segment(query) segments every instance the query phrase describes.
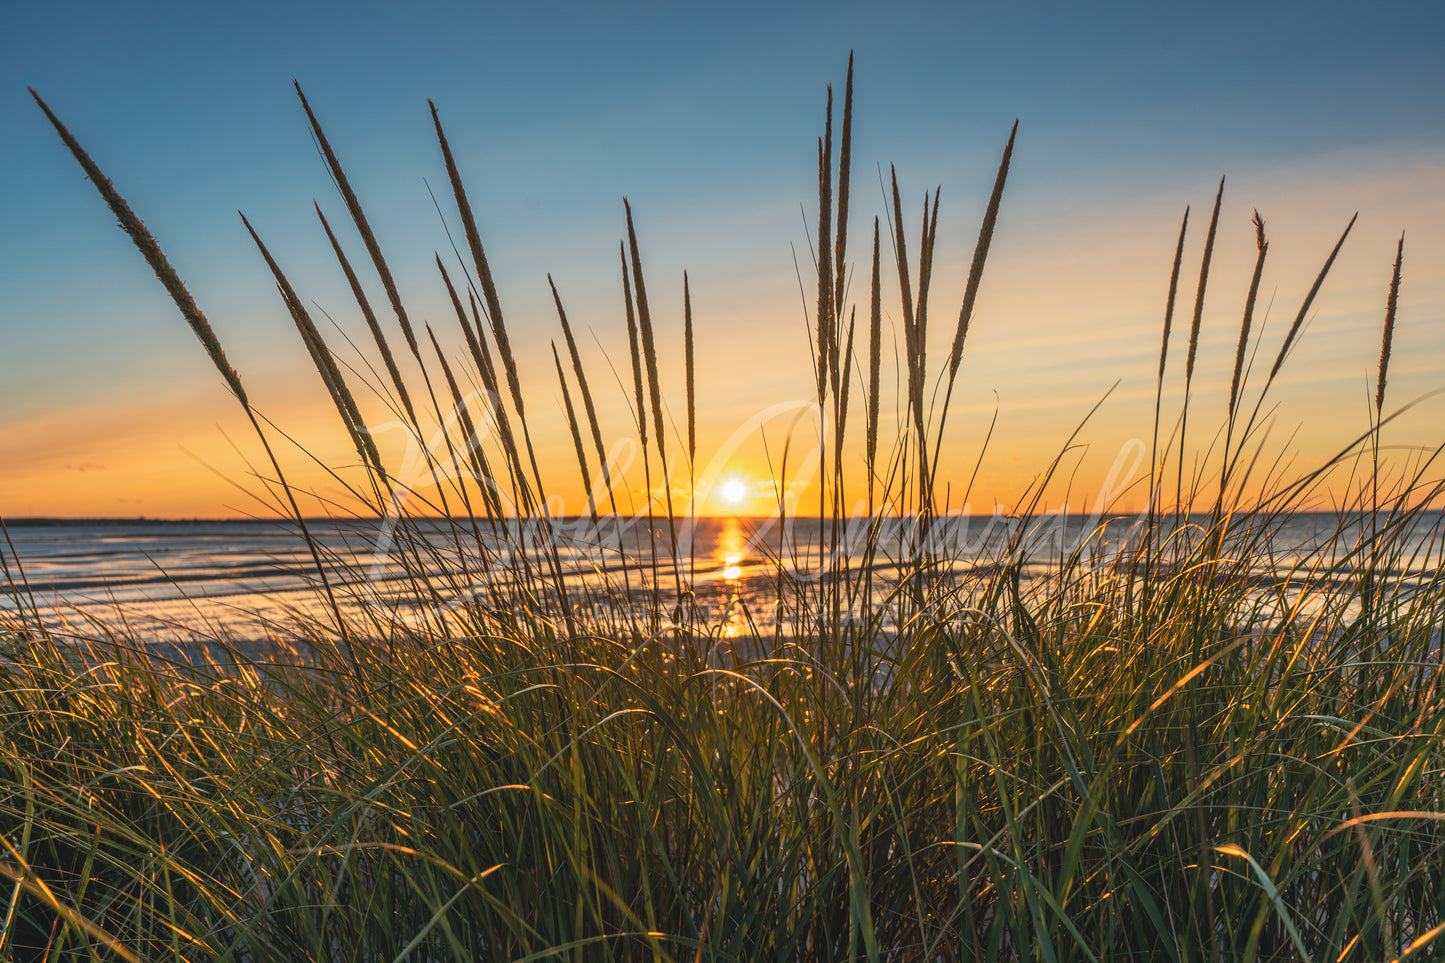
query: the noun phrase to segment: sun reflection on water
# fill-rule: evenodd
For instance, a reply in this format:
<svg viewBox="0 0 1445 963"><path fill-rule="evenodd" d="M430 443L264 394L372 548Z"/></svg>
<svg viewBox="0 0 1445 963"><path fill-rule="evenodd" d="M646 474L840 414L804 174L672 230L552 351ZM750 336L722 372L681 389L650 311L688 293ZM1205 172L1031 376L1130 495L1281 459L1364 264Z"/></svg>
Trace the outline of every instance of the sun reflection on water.
<svg viewBox="0 0 1445 963"><path fill-rule="evenodd" d="M720 570L721 578L733 583L742 578L744 573L743 563L748 553L747 536L740 521L733 516L721 520L722 524L713 548L712 564L716 570Z"/></svg>
<svg viewBox="0 0 1445 963"><path fill-rule="evenodd" d="M736 638L748 632L747 614L742 598L742 584L746 576L745 560L748 554L748 539L742 523L734 516L723 520L715 542L711 560L718 579L727 590L727 600L720 613L719 626L722 638Z"/></svg>

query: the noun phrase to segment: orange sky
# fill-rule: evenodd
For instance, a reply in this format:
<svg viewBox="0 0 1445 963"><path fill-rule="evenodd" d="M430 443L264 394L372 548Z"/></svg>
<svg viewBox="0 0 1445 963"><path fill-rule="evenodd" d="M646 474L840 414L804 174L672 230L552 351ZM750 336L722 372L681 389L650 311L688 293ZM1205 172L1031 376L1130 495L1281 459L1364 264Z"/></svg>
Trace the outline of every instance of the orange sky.
<svg viewBox="0 0 1445 963"><path fill-rule="evenodd" d="M1160 320L1179 198L1104 198L1050 215L1046 201L1009 196L953 402L941 473L956 508L998 400L998 423L969 501L974 512L1013 505L1095 402L1118 381L1043 503L1090 510L1121 452L1133 464L1132 439L1149 440ZM1291 436L1298 471L1308 470L1366 429L1394 237L1402 221L1422 225L1409 235L1390 392L1398 404L1437 388L1445 339L1436 323L1445 294L1445 166L1338 170L1326 158L1317 169L1239 179L1227 185L1192 397L1191 460L1217 439L1253 247L1247 218L1256 203L1264 210L1272 246L1258 316L1272 297L1258 363L1266 367L1316 270L1355 205L1366 209L1318 300L1308 330L1274 390L1272 452ZM262 511L247 462L263 464L251 430L196 345L188 372L174 383L137 384L122 398L58 406L0 426L0 485L9 515L219 517ZM777 472L789 421L808 399L811 379L801 307L720 285L703 266L692 271L699 365L699 493L704 511L766 512L775 506L767 479ZM297 342L290 358L274 358L258 373L242 368L261 411L306 448L277 443L290 482L346 505L344 489L309 456L355 480L355 454ZM548 318L513 317L528 411L554 507L571 514L586 509L545 338L557 337ZM620 301L568 308L582 340L608 445L634 437L623 392L607 367L608 356L628 380ZM934 288L931 357L941 360L951 339L976 198L945 206ZM665 392L677 432L667 442L679 454L684 412L678 294L651 279ZM1194 209L1165 396L1165 433L1179 410L1185 344L1209 195L1196 191ZM415 467L405 468L404 433L384 426L392 416L353 379L392 471L412 478L423 498L430 487ZM1441 411L1432 400L1385 429L1390 446L1430 446ZM863 385L854 383L850 421L848 501L866 497L862 476ZM882 410L886 446L899 418L887 333ZM797 423L789 456L791 477L817 442L812 415ZM639 510L645 485L636 461L619 493L622 512ZM1116 480L1114 508L1135 508L1143 499L1136 473ZM735 505L707 493L731 478L746 481L756 496ZM896 317L896 281L885 284L885 326ZM676 469L679 507L686 503L686 463ZM355 333L360 326L343 305L334 315ZM446 336L456 363L462 363L460 339ZM752 424L771 405L790 410ZM792 272L787 262L760 290ZM216 318L222 338L236 319ZM173 338L190 338L177 317ZM344 344L338 353L362 369Z"/></svg>

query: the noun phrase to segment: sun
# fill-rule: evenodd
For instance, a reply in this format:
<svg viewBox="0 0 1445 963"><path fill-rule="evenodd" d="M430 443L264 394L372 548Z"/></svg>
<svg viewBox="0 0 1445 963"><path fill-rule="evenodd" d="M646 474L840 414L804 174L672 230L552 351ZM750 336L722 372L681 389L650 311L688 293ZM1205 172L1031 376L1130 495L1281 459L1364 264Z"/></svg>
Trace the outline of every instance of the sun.
<svg viewBox="0 0 1445 963"><path fill-rule="evenodd" d="M747 485L743 481L736 479L724 481L720 488L720 495L726 501L736 505L743 503L747 499L748 493Z"/></svg>

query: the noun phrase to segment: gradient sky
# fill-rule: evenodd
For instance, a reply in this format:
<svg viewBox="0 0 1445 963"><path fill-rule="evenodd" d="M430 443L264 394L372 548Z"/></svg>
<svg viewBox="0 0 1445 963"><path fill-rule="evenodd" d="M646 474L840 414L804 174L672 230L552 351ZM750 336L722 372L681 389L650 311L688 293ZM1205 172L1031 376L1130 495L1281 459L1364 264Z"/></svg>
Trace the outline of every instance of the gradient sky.
<svg viewBox="0 0 1445 963"><path fill-rule="evenodd" d="M414 318L431 320L459 347L431 257L450 247L425 186L430 182L454 225L425 98L435 99L468 183L518 352L548 476L570 511L583 506L546 342L558 335L545 277L551 271L583 340L608 435L626 435L627 412L603 356L626 362L616 254L625 195L633 202L664 355L680 359L681 271L689 270L698 335L701 463L761 408L809 396L808 338L792 258L805 262L816 199L815 149L828 82L841 88L849 48L857 50L852 255L863 255L872 217L883 213L877 170L896 163L912 238L924 189L943 186L932 304L935 359L950 341L974 237L1009 124L1021 120L1015 159L951 416L945 473L967 477L997 403L999 419L970 500L974 511L1012 504L1098 398L1119 383L1086 430L1071 505L1092 499L1128 439L1149 437L1164 296L1180 213L1194 205L1165 407L1179 403L1184 341L1209 207L1220 175L1228 175L1191 406L1191 433L1207 446L1221 418L1253 250L1252 209L1263 214L1272 243L1260 303L1272 302L1259 355L1268 360L1335 239L1355 210L1361 217L1316 303L1308 331L1277 386L1274 435L1305 469L1365 431L1395 238L1406 232L1405 267L1389 392L1397 405L1445 386L1445 10L1433 3L1353 4L807 3L271 4L59 3L8 7L0 44L0 515L223 516L256 510L247 461L258 456L247 425L174 307L24 90L32 85L75 133L157 237L212 322L259 408L330 466L355 461L236 209L250 217L307 301L321 305L354 338L366 333L310 208L314 197L339 227L345 211L314 148L289 81L300 79L367 208ZM1388 446L1436 446L1445 400L1428 400L1385 430ZM766 473L759 443L749 442L726 471L755 483ZM292 450L285 463L324 496L336 488ZM663 382L681 400L680 363ZM362 248L349 230L341 238L359 264ZM886 285L884 304L896 318L896 285Z"/></svg>

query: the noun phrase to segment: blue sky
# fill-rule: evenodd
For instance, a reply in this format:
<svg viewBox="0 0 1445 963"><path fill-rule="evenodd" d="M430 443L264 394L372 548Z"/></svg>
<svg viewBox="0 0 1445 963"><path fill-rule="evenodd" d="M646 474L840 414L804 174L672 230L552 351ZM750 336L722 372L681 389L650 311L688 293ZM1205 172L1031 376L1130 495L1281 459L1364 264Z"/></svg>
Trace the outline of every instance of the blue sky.
<svg viewBox="0 0 1445 963"><path fill-rule="evenodd" d="M1358 420L1360 387L1397 233L1408 231L1401 390L1422 393L1444 382L1445 97L1445 15L1437 4L1210 4L704 4L134 4L60 2L9 9L0 42L0 259L0 458L0 512L12 514L226 514L233 495L197 458L234 479L245 473L219 429L234 429L225 395L183 323L25 92L32 85L70 126L169 252L261 403L282 422L321 426L296 336L235 213L244 209L303 291L355 333L354 312L310 210L314 197L337 222L343 215L289 83L299 78L350 172L415 312L446 318L430 259L448 244L425 188L446 188L425 102L436 100L469 185L525 360L544 383L553 328L544 273L551 270L577 318L611 351L620 314L615 277L622 196L632 198L658 297L679 300L681 270L689 269L700 322L728 370L703 391L722 435L762 393L797 395L808 360L790 244L806 259L815 149L826 82L840 86L849 48L857 50L854 252L880 206L875 165L895 162L914 212L924 189L943 184L940 259L964 264L1009 124L1020 118L1018 153L981 307L975 392L959 404L989 409L998 390L1016 450L999 450L998 495L1079 413L1078 404L1122 378L1120 411L1100 427L1101 452L1140 429L1128 398L1153 394L1148 370L1179 210L1195 205L1197 245L1217 177L1229 175L1206 353L1230 354L1256 205L1269 221L1281 314L1287 314L1352 212L1362 219L1319 306L1317 349L1288 418L1307 423L1306 443L1327 447L1331 437L1311 412L1339 401ZM946 318L957 295L943 278L935 310Z"/></svg>

